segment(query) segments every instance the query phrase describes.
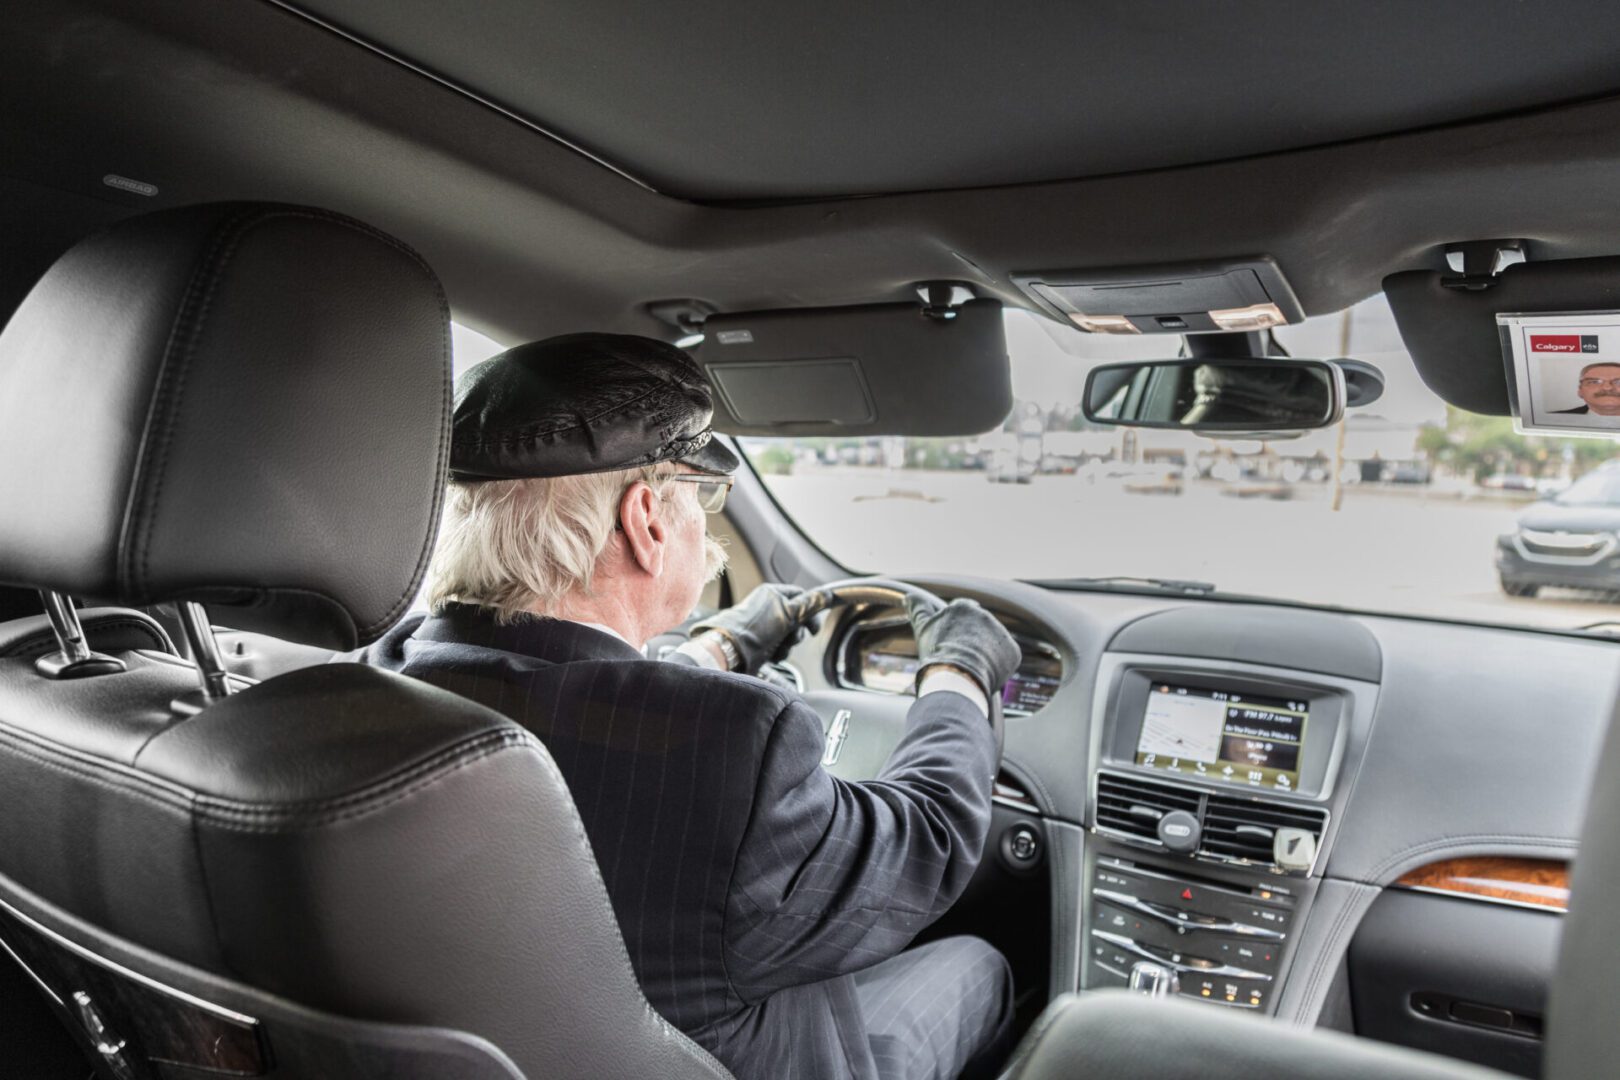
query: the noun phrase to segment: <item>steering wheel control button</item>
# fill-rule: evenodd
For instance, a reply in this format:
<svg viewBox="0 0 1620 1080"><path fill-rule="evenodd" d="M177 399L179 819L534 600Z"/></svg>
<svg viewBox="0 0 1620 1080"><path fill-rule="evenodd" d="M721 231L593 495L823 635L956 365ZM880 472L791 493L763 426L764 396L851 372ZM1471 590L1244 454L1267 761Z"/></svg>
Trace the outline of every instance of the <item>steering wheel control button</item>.
<svg viewBox="0 0 1620 1080"><path fill-rule="evenodd" d="M1201 829L1197 818L1190 812L1183 810L1173 810L1163 815L1159 820L1157 828L1157 836L1166 849L1177 854L1191 854L1197 850L1201 839Z"/></svg>

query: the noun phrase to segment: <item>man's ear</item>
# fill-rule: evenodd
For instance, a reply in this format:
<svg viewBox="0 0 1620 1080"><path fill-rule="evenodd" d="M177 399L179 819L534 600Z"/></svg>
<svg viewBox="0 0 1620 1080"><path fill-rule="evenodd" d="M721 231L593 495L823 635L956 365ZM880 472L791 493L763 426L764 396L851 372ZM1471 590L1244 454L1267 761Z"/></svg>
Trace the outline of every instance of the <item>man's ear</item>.
<svg viewBox="0 0 1620 1080"><path fill-rule="evenodd" d="M619 503L619 524L631 559L648 575L656 578L661 575L668 529L662 513L662 501L647 483L638 481L627 488Z"/></svg>

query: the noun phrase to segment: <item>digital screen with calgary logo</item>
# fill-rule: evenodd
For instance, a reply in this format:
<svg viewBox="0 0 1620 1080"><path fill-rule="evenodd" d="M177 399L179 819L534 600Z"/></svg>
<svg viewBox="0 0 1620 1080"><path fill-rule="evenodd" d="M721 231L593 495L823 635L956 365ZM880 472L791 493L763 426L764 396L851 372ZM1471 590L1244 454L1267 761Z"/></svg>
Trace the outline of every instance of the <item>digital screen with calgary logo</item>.
<svg viewBox="0 0 1620 1080"><path fill-rule="evenodd" d="M1299 761L1309 710L1307 701L1154 683L1149 694L1135 760L1140 765L1235 784L1286 791L1298 789Z"/></svg>

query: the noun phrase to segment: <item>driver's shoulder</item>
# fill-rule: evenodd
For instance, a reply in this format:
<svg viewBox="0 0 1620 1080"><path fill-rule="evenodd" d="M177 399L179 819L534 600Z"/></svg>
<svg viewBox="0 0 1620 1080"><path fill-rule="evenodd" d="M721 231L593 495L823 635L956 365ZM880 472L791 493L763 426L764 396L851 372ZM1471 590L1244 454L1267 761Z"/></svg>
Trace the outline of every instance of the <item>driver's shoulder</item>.
<svg viewBox="0 0 1620 1080"><path fill-rule="evenodd" d="M773 716L789 709L793 704L802 700L797 694L757 678L739 673L706 668L671 664L660 661L650 661L679 674L672 677L696 680L702 683L707 697L734 704L748 701L759 712L767 711Z"/></svg>

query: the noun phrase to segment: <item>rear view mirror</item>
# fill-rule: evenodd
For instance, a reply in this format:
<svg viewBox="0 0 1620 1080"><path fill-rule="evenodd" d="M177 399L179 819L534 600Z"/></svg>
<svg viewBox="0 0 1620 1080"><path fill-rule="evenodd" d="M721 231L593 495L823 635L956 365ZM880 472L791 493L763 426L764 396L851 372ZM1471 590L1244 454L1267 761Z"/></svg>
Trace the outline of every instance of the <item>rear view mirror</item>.
<svg viewBox="0 0 1620 1080"><path fill-rule="evenodd" d="M1339 365L1327 361L1262 358L1195 358L1102 365L1091 372L1085 387L1083 412L1088 420L1126 426L1182 429L1206 432L1259 433L1307 430L1331 426L1341 418L1347 398L1345 376Z"/></svg>

